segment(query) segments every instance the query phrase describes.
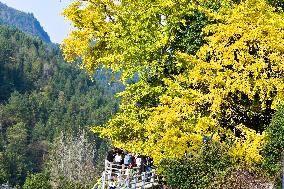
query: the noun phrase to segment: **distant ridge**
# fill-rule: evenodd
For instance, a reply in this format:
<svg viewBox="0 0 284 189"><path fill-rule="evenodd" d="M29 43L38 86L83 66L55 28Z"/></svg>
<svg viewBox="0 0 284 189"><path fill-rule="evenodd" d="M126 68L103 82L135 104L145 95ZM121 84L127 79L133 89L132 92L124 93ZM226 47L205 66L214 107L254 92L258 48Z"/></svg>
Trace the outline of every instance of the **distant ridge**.
<svg viewBox="0 0 284 189"><path fill-rule="evenodd" d="M37 19L36 19L32 13L26 13L7 6L7 5L0 2L0 24L3 24L16 27L16 28L33 36L39 37L41 39L46 42L51 43L51 41L49 35L44 30Z"/></svg>

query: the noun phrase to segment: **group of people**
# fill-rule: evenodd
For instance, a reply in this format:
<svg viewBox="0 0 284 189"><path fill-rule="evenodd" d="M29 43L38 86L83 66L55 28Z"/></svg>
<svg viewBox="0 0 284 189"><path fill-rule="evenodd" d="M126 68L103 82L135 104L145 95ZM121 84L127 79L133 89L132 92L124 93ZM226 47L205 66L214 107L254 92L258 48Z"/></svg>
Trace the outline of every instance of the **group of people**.
<svg viewBox="0 0 284 189"><path fill-rule="evenodd" d="M113 163L111 164L115 166L112 168L121 169L125 169L121 178L125 181L125 184L129 184L129 180L131 176L138 175L142 173L143 172L148 172L148 173L152 170L153 166L153 159L149 157L137 154L127 152L118 148L114 148L110 151L109 151L106 158L108 162ZM109 189L116 189L116 183L117 177L113 176L108 184L109 185ZM125 187L129 189L129 186Z"/></svg>
<svg viewBox="0 0 284 189"><path fill-rule="evenodd" d="M137 154L127 152L117 148L115 148L108 152L107 157L107 161L121 166L117 166L119 167L123 166L123 164L125 168L128 169L138 168L138 170L140 174L143 172L150 172L153 166L153 159L149 157Z"/></svg>

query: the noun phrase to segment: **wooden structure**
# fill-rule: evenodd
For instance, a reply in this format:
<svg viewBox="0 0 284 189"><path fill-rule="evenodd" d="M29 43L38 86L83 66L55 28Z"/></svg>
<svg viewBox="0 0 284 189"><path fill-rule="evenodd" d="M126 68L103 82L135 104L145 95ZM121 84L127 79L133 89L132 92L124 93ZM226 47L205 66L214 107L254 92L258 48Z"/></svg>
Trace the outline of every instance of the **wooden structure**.
<svg viewBox="0 0 284 189"><path fill-rule="evenodd" d="M136 167L129 169L123 165L116 164L109 162L105 159L105 170L102 174L102 176L94 186L92 189L107 189L111 187L111 186L115 186L116 189L143 189L152 188L159 185L157 176L154 169L150 171L146 172L139 173L139 171L138 167Z"/></svg>

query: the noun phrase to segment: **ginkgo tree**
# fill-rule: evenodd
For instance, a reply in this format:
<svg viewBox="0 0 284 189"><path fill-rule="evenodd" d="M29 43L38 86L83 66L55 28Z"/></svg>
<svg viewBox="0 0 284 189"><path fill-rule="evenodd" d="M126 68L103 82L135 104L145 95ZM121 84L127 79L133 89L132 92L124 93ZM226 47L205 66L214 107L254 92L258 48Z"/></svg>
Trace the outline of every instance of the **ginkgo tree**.
<svg viewBox="0 0 284 189"><path fill-rule="evenodd" d="M284 85L283 70L284 19L282 10L274 8L264 0L246 0L239 2L227 0L196 1L182 0L165 0L161 1L135 0L87 0L76 1L65 10L63 14L74 24L75 28L62 45L64 54L67 61L72 62L76 61L79 66L91 73L99 66L110 68L114 72L121 71L122 75L121 80L126 84L126 89L118 95L122 98L119 112L103 126L97 126L92 129L101 136L110 139L115 146L123 148L127 150L152 156L157 164L164 158L183 158L187 153L193 155L199 152L204 137L230 146L228 153L239 161L249 164L261 162L260 150L265 138L264 126L269 123L272 115L283 98L283 89ZM138 81L129 82L136 73L139 77Z"/></svg>

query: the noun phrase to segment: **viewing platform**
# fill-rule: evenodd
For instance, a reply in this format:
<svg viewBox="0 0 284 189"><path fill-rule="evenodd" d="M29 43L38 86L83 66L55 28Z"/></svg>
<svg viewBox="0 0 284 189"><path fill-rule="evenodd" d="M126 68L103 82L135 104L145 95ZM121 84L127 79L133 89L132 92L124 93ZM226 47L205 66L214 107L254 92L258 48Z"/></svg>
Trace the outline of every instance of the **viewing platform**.
<svg viewBox="0 0 284 189"><path fill-rule="evenodd" d="M112 163L106 160L105 161L105 169L103 173L102 172L102 176L98 181L93 187L92 189L145 189L157 187L160 185L158 176L155 173L155 168L150 171L141 172L138 167L133 167L130 169L124 165L123 164L121 165L116 163Z"/></svg>

